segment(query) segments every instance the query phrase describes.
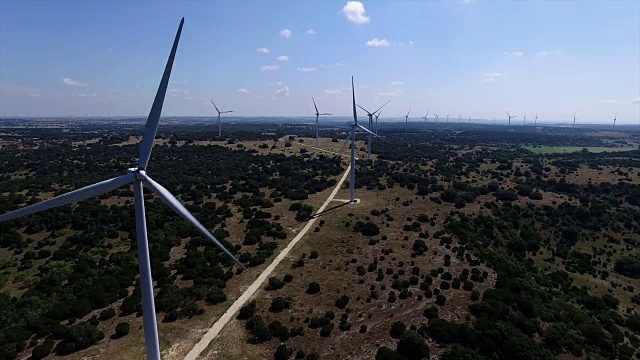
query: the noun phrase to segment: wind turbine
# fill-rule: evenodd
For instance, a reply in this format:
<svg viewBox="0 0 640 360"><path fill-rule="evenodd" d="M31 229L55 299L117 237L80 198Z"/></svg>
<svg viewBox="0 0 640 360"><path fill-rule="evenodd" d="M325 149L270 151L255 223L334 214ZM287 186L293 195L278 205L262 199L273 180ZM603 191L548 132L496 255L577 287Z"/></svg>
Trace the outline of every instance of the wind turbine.
<svg viewBox="0 0 640 360"><path fill-rule="evenodd" d="M446 118L447 123L448 125L449 119L449 113Z"/></svg>
<svg viewBox="0 0 640 360"><path fill-rule="evenodd" d="M615 128L615 126L617 119L617 114L616 114L613 120L613 128Z"/></svg>
<svg viewBox="0 0 640 360"><path fill-rule="evenodd" d="M526 115L525 113L523 120L523 126L525 126L526 122Z"/></svg>
<svg viewBox="0 0 640 360"><path fill-rule="evenodd" d="M411 110L411 106L406 116L405 117L406 124L405 128L405 132L408 133L408 118Z"/></svg>
<svg viewBox="0 0 640 360"><path fill-rule="evenodd" d="M375 124L375 132L377 136L378 133L378 121L379 117L381 114L382 110L381 110L376 114L375 115L376 119Z"/></svg>
<svg viewBox="0 0 640 360"><path fill-rule="evenodd" d="M319 121L318 123L319 116L324 115L333 115L329 113L319 113L317 106L312 96L312 101L313 101L316 112L315 114L316 116L316 146L319 146L319 137L318 135L319 129L318 130L319 125Z"/></svg>
<svg viewBox="0 0 640 360"><path fill-rule="evenodd" d="M153 360L160 359L160 351L159 347L153 287L146 222L143 187L146 186L173 210L179 214L239 265L244 268L241 262L214 237L168 190L150 178L146 172L157 130L175 56L184 22L184 17L180 23L163 75L147 120L139 151L138 167L128 169L127 174L84 187L62 195L0 215L0 222L58 207L71 204L108 193L125 185L133 184L136 225L136 229L143 311L143 322L146 354L147 358Z"/></svg>
<svg viewBox="0 0 640 360"><path fill-rule="evenodd" d="M459 125L461 121L461 115L460 113L458 120L459 118Z"/></svg>
<svg viewBox="0 0 640 360"><path fill-rule="evenodd" d="M426 126L428 122L428 116L430 111L428 111L424 117L425 121L425 128L424 128L426 131Z"/></svg>
<svg viewBox="0 0 640 360"><path fill-rule="evenodd" d="M512 116L507 112L506 112L509 118L509 124L508 122L509 126L509 130L510 129L511 121L511 119L518 117L516 116Z"/></svg>
<svg viewBox="0 0 640 360"><path fill-rule="evenodd" d="M534 124L534 126L536 126L537 128L537 124L538 114L536 113Z"/></svg>
<svg viewBox="0 0 640 360"><path fill-rule="evenodd" d="M468 118L468 122L470 125L471 122L470 115Z"/></svg>
<svg viewBox="0 0 640 360"><path fill-rule="evenodd" d="M221 137L221 114L234 112L232 111L220 111L212 100L211 101L211 102L215 108L218 113L218 121L219 133L218 137Z"/></svg>
<svg viewBox="0 0 640 360"><path fill-rule="evenodd" d="M351 141L350 184L350 198L349 202L354 204L355 200L355 151L356 145L355 140L356 134L356 130L361 130L371 135L378 137L378 136L366 128L359 124L358 125L356 106L354 81L352 75L352 95L353 113L354 123L350 125L351 129L349 137L346 141L345 146L349 141Z"/></svg>
<svg viewBox="0 0 640 360"><path fill-rule="evenodd" d="M576 119L576 115L574 112L573 122L572 129L575 129L575 125L576 121L577 117Z"/></svg>
<svg viewBox="0 0 640 360"><path fill-rule="evenodd" d="M371 130L373 126L373 116L385 106L389 103L390 100L380 107L380 108L373 112L370 112L361 106L357 104L355 105L366 112L368 117L369 123L369 130ZM370 159L371 153L372 139L371 137L374 133L370 131L368 138L367 150L368 154L368 159Z"/></svg>
<svg viewBox="0 0 640 360"><path fill-rule="evenodd" d="M437 122L438 124L438 117L440 117L436 114L434 114L436 124Z"/></svg>
<svg viewBox="0 0 640 360"><path fill-rule="evenodd" d="M494 119L494 127L496 124L496 118L494 117L493 121Z"/></svg>

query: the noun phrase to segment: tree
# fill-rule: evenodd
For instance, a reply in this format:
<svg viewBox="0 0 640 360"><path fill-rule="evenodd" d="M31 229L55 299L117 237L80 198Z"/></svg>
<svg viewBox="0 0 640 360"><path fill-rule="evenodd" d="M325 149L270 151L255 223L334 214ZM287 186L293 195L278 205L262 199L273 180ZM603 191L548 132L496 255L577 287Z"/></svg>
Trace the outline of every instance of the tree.
<svg viewBox="0 0 640 360"><path fill-rule="evenodd" d="M640 259L630 256L624 256L617 260L614 266L614 271L619 274L632 278L636 279L640 279Z"/></svg>
<svg viewBox="0 0 640 360"><path fill-rule="evenodd" d="M410 360L414 360L429 359L430 355L429 349L426 344L424 339L416 331L408 330L401 336L396 349L397 353L405 357Z"/></svg>
<svg viewBox="0 0 640 360"><path fill-rule="evenodd" d="M274 355L274 360L288 360L292 353L292 350L287 347L286 344L282 344L277 347L275 352Z"/></svg>
<svg viewBox="0 0 640 360"><path fill-rule="evenodd" d="M406 360L408 359L404 357L397 352L387 347L383 346L377 349L375 360Z"/></svg>
<svg viewBox="0 0 640 360"><path fill-rule="evenodd" d="M345 309L350 299L347 295L343 295L337 299L335 303L335 306L339 309Z"/></svg>
<svg viewBox="0 0 640 360"><path fill-rule="evenodd" d="M400 338L402 334L406 331L406 326L403 322L399 321L397 321L393 323L391 327L390 334L391 337L396 339Z"/></svg>
<svg viewBox="0 0 640 360"><path fill-rule="evenodd" d="M306 290L307 294L316 294L320 292L320 285L316 282L312 282L310 283L309 283L307 291Z"/></svg>
<svg viewBox="0 0 640 360"><path fill-rule="evenodd" d="M120 322L122 323L118 323L115 329L115 333L113 336L114 339L120 338L126 336L130 331L130 325L126 322Z"/></svg>

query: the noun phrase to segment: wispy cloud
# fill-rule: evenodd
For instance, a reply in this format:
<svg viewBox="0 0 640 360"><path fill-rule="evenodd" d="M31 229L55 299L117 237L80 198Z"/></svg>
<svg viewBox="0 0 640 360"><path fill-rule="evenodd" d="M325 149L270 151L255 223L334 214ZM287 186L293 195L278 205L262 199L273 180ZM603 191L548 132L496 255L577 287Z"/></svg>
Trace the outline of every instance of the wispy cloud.
<svg viewBox="0 0 640 360"><path fill-rule="evenodd" d="M252 92L248 90L243 88L241 88L236 91L241 94L245 94L247 95L251 93Z"/></svg>
<svg viewBox="0 0 640 360"><path fill-rule="evenodd" d="M551 50L543 50L536 53L535 54L536 57L542 57L552 55L558 55L562 53L562 49L558 48L559 49Z"/></svg>
<svg viewBox="0 0 640 360"><path fill-rule="evenodd" d="M288 29L282 29L279 34L283 37L287 39L291 38L292 34L292 31Z"/></svg>
<svg viewBox="0 0 640 360"><path fill-rule="evenodd" d="M483 81L488 82L495 82L496 78L503 77L507 75L507 74L499 72L492 72L490 73L485 73L484 76Z"/></svg>
<svg viewBox="0 0 640 360"><path fill-rule="evenodd" d="M264 48L265 47L261 48L257 48L256 51L259 53L269 54L270 52L268 48Z"/></svg>
<svg viewBox="0 0 640 360"><path fill-rule="evenodd" d="M282 56L280 56L277 58L279 61L283 61L284 62L289 60L289 57L285 55Z"/></svg>
<svg viewBox="0 0 640 360"><path fill-rule="evenodd" d="M181 96L185 97L190 95L190 93L187 89L181 88L173 88L168 91L171 96Z"/></svg>
<svg viewBox="0 0 640 360"><path fill-rule="evenodd" d="M395 86L403 85L404 83L401 81L392 81L390 84L390 85Z"/></svg>
<svg viewBox="0 0 640 360"><path fill-rule="evenodd" d="M290 95L290 91L288 87L289 86L283 85L281 87L276 90L276 97L285 97Z"/></svg>
<svg viewBox="0 0 640 360"><path fill-rule="evenodd" d="M358 1L348 1L346 5L343 7L342 12L348 21L358 24L365 24L370 22L370 18L366 14L366 12L363 3Z"/></svg>
<svg viewBox="0 0 640 360"><path fill-rule="evenodd" d="M69 86L82 87L87 87L88 85L88 84L80 82L80 81L73 80L70 78L63 78L62 80L64 84L65 85Z"/></svg>
<svg viewBox="0 0 640 360"><path fill-rule="evenodd" d="M261 67L261 71L276 71L280 69L280 65L264 65Z"/></svg>
<svg viewBox="0 0 640 360"><path fill-rule="evenodd" d="M330 89L328 90L324 90L325 95L326 94L333 95L340 94L344 94L344 92L338 89Z"/></svg>
<svg viewBox="0 0 640 360"><path fill-rule="evenodd" d="M620 102L620 101L613 99L607 99L603 100L597 101L597 103L614 104L616 104Z"/></svg>
<svg viewBox="0 0 640 360"><path fill-rule="evenodd" d="M366 46L377 47L386 47L390 46L390 42L387 40L383 38L384 39L380 39L376 37L376 38L373 39L366 42L365 44Z"/></svg>
<svg viewBox="0 0 640 360"><path fill-rule="evenodd" d="M97 95L94 93L84 93L80 94L77 94L78 97L94 97Z"/></svg>
<svg viewBox="0 0 640 360"><path fill-rule="evenodd" d="M400 96L403 92L400 90L396 90L396 91L380 93L376 94L380 97L396 97Z"/></svg>
<svg viewBox="0 0 640 360"><path fill-rule="evenodd" d="M502 55L510 57L516 57L518 58L523 56L524 54L524 52L522 51L506 51L502 53L504 54Z"/></svg>
<svg viewBox="0 0 640 360"><path fill-rule="evenodd" d="M315 35L316 33L317 32L313 29L310 29L306 31L305 34L310 35Z"/></svg>
<svg viewBox="0 0 640 360"><path fill-rule="evenodd" d="M640 104L640 97L637 97L633 99L630 101L634 104Z"/></svg>
<svg viewBox="0 0 640 360"><path fill-rule="evenodd" d="M328 68L341 67L343 64L339 62L336 62L338 63L328 65L322 64L318 67L323 68Z"/></svg>
<svg viewBox="0 0 640 360"><path fill-rule="evenodd" d="M314 72L318 69L315 68L309 67L301 67L303 68L298 67L297 70L303 72Z"/></svg>

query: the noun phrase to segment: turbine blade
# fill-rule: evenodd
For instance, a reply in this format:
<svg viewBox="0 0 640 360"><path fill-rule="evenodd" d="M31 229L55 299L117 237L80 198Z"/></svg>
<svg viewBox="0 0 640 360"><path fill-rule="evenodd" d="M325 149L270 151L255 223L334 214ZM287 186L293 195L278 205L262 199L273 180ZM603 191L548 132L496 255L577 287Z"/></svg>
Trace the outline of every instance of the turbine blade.
<svg viewBox="0 0 640 360"><path fill-rule="evenodd" d="M354 79L352 75L352 97L353 103L352 101L353 107L353 112L354 122L357 126L357 116L356 105L355 94L354 83Z"/></svg>
<svg viewBox="0 0 640 360"><path fill-rule="evenodd" d="M408 117L410 113L411 109L411 106L406 116Z"/></svg>
<svg viewBox="0 0 640 360"><path fill-rule="evenodd" d="M211 102L218 113L220 113L219 109L217 107L213 101L211 99Z"/></svg>
<svg viewBox="0 0 640 360"><path fill-rule="evenodd" d="M374 114L375 114L387 105L390 101L389 99L388 101L373 113Z"/></svg>
<svg viewBox="0 0 640 360"><path fill-rule="evenodd" d="M139 158L138 169L146 169L148 164L158 127L164 101L174 60L178 45L184 22L184 18L182 18L176 35L174 41L161 81L148 117L139 151Z"/></svg>
<svg viewBox="0 0 640 360"><path fill-rule="evenodd" d="M368 114L370 114L370 112L364 108L357 104L355 105L364 111Z"/></svg>
<svg viewBox="0 0 640 360"><path fill-rule="evenodd" d="M376 137L380 137L378 135L364 127L365 126L359 125L357 125L358 128Z"/></svg>
<svg viewBox="0 0 640 360"><path fill-rule="evenodd" d="M312 100L317 114L318 113L319 113L317 106L314 99L313 98L312 96Z"/></svg>
<svg viewBox="0 0 640 360"><path fill-rule="evenodd" d="M151 189L164 203L190 223L197 229L207 238L213 242L217 247L244 269L247 270L245 266L221 243L183 206L175 196L174 196L165 188L153 180L145 174L140 174L144 185Z"/></svg>
<svg viewBox="0 0 640 360"><path fill-rule="evenodd" d="M84 187L56 197L19 209L0 215L0 222L2 222L18 217L32 214L53 208L71 204L107 193L134 181L135 177L134 173L130 173L125 175L114 178Z"/></svg>
<svg viewBox="0 0 640 360"><path fill-rule="evenodd" d="M331 113L321 113L318 115L334 115Z"/></svg>
<svg viewBox="0 0 640 360"><path fill-rule="evenodd" d="M341 148L340 152L342 155L346 149L351 139L351 135L352 133L353 132L349 131L349 135Z"/></svg>
<svg viewBox="0 0 640 360"><path fill-rule="evenodd" d="M223 111L225 112L220 112L223 113L231 113L234 111Z"/></svg>

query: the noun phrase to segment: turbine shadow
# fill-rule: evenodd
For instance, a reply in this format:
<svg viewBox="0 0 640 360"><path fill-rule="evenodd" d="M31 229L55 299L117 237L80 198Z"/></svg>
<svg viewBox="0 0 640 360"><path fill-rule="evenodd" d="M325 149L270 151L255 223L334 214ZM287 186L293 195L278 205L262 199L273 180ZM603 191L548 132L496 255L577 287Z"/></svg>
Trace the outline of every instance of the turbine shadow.
<svg viewBox="0 0 640 360"><path fill-rule="evenodd" d="M348 201L332 207L324 210L309 217L309 221L311 219L317 218L326 214L332 211L347 205L351 204L351 202L348 202Z"/></svg>

